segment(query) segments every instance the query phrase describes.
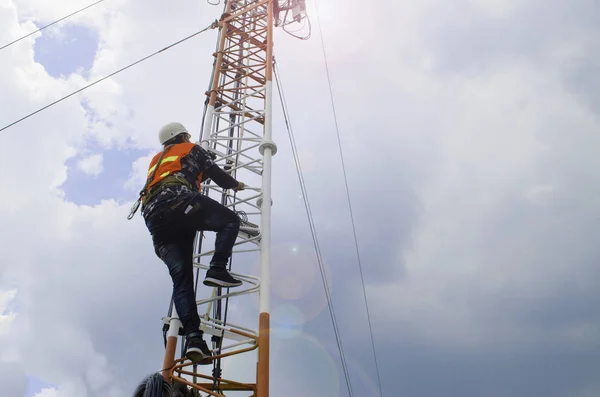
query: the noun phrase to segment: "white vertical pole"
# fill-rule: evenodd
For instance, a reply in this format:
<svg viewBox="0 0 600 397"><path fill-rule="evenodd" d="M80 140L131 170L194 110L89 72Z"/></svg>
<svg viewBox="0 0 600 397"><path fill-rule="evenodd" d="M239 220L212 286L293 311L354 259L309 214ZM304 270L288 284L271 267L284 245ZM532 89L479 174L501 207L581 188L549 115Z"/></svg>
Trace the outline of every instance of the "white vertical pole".
<svg viewBox="0 0 600 397"><path fill-rule="evenodd" d="M169 327L167 333L167 343L164 357L163 362L163 367L162 376L168 381L172 380L170 375L171 370L175 364L175 359L177 343L180 327L181 329L182 324L178 316L178 315L173 302L172 307L172 314L169 323Z"/></svg>
<svg viewBox="0 0 600 397"><path fill-rule="evenodd" d="M271 197L272 159L274 144L271 139L272 137L272 116L271 112L272 102L272 86L271 81L266 81L266 88L265 128L263 143L261 147L263 154L262 196L261 215L261 234L262 232L261 243L260 278L261 282L259 305L260 312L270 312L270 299L269 295L270 283L270 270L271 260L270 256L271 250L271 215L272 201Z"/></svg>
<svg viewBox="0 0 600 397"><path fill-rule="evenodd" d="M271 212L272 202L271 197L272 157L278 149L272 140L272 86L273 64L273 0L269 0L267 4L267 37L266 60L266 80L264 132L263 139L259 149L263 157L262 191L261 216L261 244L260 265L259 316L259 345L257 373L257 397L269 397L269 378L270 366L269 362L270 350L270 297L271 237Z"/></svg>
<svg viewBox="0 0 600 397"><path fill-rule="evenodd" d="M210 135L212 128L214 105L209 104L207 106L204 123L203 129L203 133L201 139L201 147L206 150L208 149Z"/></svg>

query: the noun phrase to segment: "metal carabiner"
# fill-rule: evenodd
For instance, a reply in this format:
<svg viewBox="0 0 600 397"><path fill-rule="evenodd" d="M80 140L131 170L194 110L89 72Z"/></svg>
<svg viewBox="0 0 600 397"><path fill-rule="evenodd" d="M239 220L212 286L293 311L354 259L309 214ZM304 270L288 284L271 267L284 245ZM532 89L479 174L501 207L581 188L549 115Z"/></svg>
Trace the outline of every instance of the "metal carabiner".
<svg viewBox="0 0 600 397"><path fill-rule="evenodd" d="M134 216L138 209L141 203L141 196L133 205L131 209L130 213L127 218L129 220L131 220Z"/></svg>

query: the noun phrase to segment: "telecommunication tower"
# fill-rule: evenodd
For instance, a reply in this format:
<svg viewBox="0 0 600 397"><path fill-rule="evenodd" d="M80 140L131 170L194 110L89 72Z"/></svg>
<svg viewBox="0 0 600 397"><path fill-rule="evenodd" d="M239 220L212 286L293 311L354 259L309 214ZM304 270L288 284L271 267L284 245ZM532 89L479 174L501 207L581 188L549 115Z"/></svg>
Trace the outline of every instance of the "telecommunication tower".
<svg viewBox="0 0 600 397"><path fill-rule="evenodd" d="M204 110L200 144L216 156L215 162L238 179L246 183L247 188L240 192L224 190L208 181L203 185L203 193L210 196L238 213L243 221L230 264L231 273L244 281L244 285L231 290L201 286L196 289L196 297L203 330L215 357L212 366L193 365L181 354L177 354L177 345L184 346L185 341L180 333L181 324L172 302L167 316L163 319L166 347L162 373L165 379L183 383L202 394L219 397L232 393L242 396L269 397L270 300L269 295L270 278L271 208L271 165L278 148L272 140L273 64L273 31L275 27L282 27L307 21L305 0L225 0L223 15L218 21L219 29L213 69ZM258 321L252 326L235 325L236 317L227 313L230 299L247 299L247 295L258 295ZM249 382L230 379L225 361L242 354L256 356L256 377ZM212 244L206 244L204 233L197 233L194 250L195 281L197 287L212 254ZM259 271L257 275L239 274L238 268L250 269L254 263ZM236 266L241 260L244 265Z"/></svg>

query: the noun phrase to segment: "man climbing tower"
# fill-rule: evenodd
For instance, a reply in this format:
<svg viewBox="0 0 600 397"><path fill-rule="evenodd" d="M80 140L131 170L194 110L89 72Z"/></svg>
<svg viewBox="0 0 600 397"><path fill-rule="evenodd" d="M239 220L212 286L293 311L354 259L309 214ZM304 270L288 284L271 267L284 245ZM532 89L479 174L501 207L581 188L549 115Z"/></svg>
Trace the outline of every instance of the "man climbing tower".
<svg viewBox="0 0 600 397"><path fill-rule="evenodd" d="M148 229L151 234L156 255L166 264L173 282L173 296L175 307L183 326L186 337L186 356L194 363L209 364L211 353L203 338L195 298L193 278L193 245L197 230L216 231L215 250L204 280L205 285L215 287L238 287L243 283L229 274L226 267L240 228L240 219L236 213L200 192L200 183L209 178L224 189L243 190L245 185L239 182L216 165L208 152L198 145L190 142L190 134L182 124L174 122L162 127L159 132L159 140L164 149L154 156L149 166L147 182L142 195L142 212Z"/></svg>

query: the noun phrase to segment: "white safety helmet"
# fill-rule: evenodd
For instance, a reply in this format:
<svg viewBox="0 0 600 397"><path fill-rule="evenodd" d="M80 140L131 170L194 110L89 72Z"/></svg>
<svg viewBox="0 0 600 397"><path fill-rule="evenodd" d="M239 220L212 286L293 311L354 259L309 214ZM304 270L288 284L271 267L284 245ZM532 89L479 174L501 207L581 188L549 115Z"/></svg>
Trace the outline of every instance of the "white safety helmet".
<svg viewBox="0 0 600 397"><path fill-rule="evenodd" d="M159 131L159 139L160 143L164 145L168 141L174 137L180 134L184 133L189 134L188 130L180 123L176 122L172 122L163 126Z"/></svg>

